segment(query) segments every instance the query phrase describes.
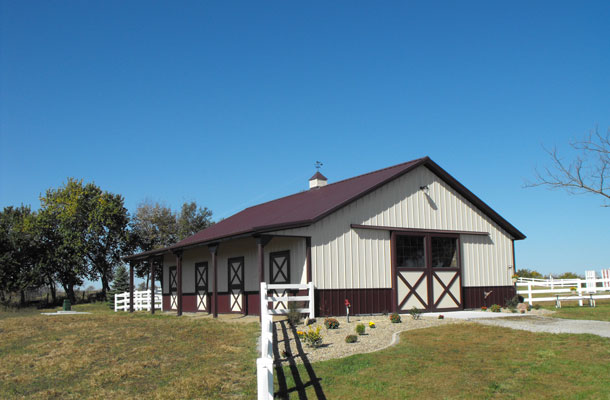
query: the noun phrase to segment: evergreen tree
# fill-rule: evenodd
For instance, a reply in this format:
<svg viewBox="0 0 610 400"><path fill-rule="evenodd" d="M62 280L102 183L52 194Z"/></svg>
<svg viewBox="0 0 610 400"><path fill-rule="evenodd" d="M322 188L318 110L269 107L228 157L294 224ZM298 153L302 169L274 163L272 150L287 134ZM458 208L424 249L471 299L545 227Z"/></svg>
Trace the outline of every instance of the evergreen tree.
<svg viewBox="0 0 610 400"><path fill-rule="evenodd" d="M129 290L129 279L127 270L124 264L120 264L114 271L114 279L112 282L112 289L108 291L107 296L107 301L110 308L114 310L114 295L130 291Z"/></svg>

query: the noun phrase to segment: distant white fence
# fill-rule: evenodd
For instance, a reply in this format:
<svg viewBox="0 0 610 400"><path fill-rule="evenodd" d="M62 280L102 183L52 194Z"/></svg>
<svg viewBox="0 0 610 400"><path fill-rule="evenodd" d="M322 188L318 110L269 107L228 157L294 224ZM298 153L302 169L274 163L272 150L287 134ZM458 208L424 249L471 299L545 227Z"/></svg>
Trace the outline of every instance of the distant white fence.
<svg viewBox="0 0 610 400"><path fill-rule="evenodd" d="M144 310L149 311L151 310L150 301L151 297L149 289L148 291L134 291L134 311L139 311ZM123 292L125 293L115 294L114 301L114 311L130 311L130 296L129 292ZM155 294L154 298L155 302L155 308L159 310L162 308L162 294Z"/></svg>
<svg viewBox="0 0 610 400"><path fill-rule="evenodd" d="M517 289L517 294L522 295L525 301L531 305L535 302L545 302L554 301L560 304L558 300L570 300L570 296L579 301L579 305L583 306L583 299L610 299L610 270L602 270L602 278L598 279L595 274L595 271L586 271L586 279L553 279L519 278L516 283ZM553 296L543 296L537 297L541 294L550 294Z"/></svg>
<svg viewBox="0 0 610 400"><path fill-rule="evenodd" d="M261 357L257 359L257 370L258 400L273 400L274 396L273 373L273 315L285 314L289 313L288 302L308 302L308 308L297 308L297 312L308 314L310 318L314 318L314 288L313 281L306 285L294 284L269 284L262 282L260 287L261 311L261 337L260 339ZM286 294L282 295L268 295L269 292L279 293L280 292L287 293L286 290L308 290L308 296L291 296ZM281 302L287 307L280 309L276 308L275 305Z"/></svg>

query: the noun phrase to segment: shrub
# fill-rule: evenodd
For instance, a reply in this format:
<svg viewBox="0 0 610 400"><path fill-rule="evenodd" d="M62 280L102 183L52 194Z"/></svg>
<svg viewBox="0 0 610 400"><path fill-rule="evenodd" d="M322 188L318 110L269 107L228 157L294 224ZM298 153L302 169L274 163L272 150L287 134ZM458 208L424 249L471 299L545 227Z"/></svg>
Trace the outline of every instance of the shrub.
<svg viewBox="0 0 610 400"><path fill-rule="evenodd" d="M527 311L531 311L532 310L532 306L530 305L527 306Z"/></svg>
<svg viewBox="0 0 610 400"><path fill-rule="evenodd" d="M494 312L500 312L501 310L501 306L497 304L493 304L491 307L491 311Z"/></svg>
<svg viewBox="0 0 610 400"><path fill-rule="evenodd" d="M365 333L365 329L366 329L364 324L357 324L355 330L358 335L363 335Z"/></svg>
<svg viewBox="0 0 610 400"><path fill-rule="evenodd" d="M287 315L288 321L291 326L295 326L299 324L301 319L301 315L297 308L297 306L296 302L288 302L288 311Z"/></svg>
<svg viewBox="0 0 610 400"><path fill-rule="evenodd" d="M401 321L401 317L400 315L396 313L392 313L389 318L392 323L400 323Z"/></svg>
<svg viewBox="0 0 610 400"><path fill-rule="evenodd" d="M319 347L322 343L322 336L320 333L321 326L317 326L316 329L312 329L314 328L310 326L308 331L303 333L302 337L307 346L315 348Z"/></svg>
<svg viewBox="0 0 610 400"><path fill-rule="evenodd" d="M357 336L355 335L347 335L345 339L345 342L348 343L355 343L357 340Z"/></svg>
<svg viewBox="0 0 610 400"><path fill-rule="evenodd" d="M506 303L506 307L511 308L516 308L519 303L521 302L519 297L520 296L516 295L511 298L506 300L505 303Z"/></svg>
<svg viewBox="0 0 610 400"><path fill-rule="evenodd" d="M421 314L421 310L416 307L413 307L409 312L413 319L416 320L420 319Z"/></svg>
<svg viewBox="0 0 610 400"><path fill-rule="evenodd" d="M327 329L338 329L339 325L339 321L337 319L333 318L327 318L324 320L324 324Z"/></svg>
<svg viewBox="0 0 610 400"><path fill-rule="evenodd" d="M538 310L542 307L538 304L536 304L533 306L535 310Z"/></svg>
<svg viewBox="0 0 610 400"><path fill-rule="evenodd" d="M442 319L440 320L444 319L444 315L440 315L439 314L438 319Z"/></svg>
<svg viewBox="0 0 610 400"><path fill-rule="evenodd" d="M487 307L486 306L482 306L484 307L481 307L482 312L483 311L487 311Z"/></svg>

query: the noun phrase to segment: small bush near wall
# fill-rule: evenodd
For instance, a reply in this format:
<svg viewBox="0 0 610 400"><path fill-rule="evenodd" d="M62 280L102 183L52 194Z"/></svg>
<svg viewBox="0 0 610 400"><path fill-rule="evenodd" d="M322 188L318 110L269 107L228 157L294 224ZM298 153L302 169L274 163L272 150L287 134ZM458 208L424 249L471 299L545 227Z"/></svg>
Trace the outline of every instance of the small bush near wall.
<svg viewBox="0 0 610 400"><path fill-rule="evenodd" d="M327 318L324 320L324 324L327 329L338 329L339 327L339 321L334 318Z"/></svg>
<svg viewBox="0 0 610 400"><path fill-rule="evenodd" d="M413 319L415 320L419 320L421 316L421 310L415 307L413 307L409 312Z"/></svg>
<svg viewBox="0 0 610 400"><path fill-rule="evenodd" d="M401 318L399 314L396 313L392 313L389 318L392 323L399 323L401 322Z"/></svg>
<svg viewBox="0 0 610 400"><path fill-rule="evenodd" d="M305 342L307 346L315 348L319 347L322 343L322 336L320 333L321 326L317 326L314 330L311 326L307 332L303 332L303 334L298 336Z"/></svg>
<svg viewBox="0 0 610 400"><path fill-rule="evenodd" d="M366 329L364 324L358 324L355 329L357 334L360 335L364 335L365 333L365 329Z"/></svg>
<svg viewBox="0 0 610 400"><path fill-rule="evenodd" d="M355 343L357 340L357 336L355 335L348 335L347 337L346 335L345 342L348 343Z"/></svg>
<svg viewBox="0 0 610 400"><path fill-rule="evenodd" d="M500 312L501 310L501 306L497 304L493 304L491 307L491 311L494 312Z"/></svg>

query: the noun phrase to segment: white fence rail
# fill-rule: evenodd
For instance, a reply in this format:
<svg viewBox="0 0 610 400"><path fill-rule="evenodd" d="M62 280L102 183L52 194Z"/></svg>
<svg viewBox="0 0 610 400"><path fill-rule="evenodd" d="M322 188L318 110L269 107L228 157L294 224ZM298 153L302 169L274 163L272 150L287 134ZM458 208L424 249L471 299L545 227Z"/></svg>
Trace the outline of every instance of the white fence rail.
<svg viewBox="0 0 610 400"><path fill-rule="evenodd" d="M579 305L583 306L583 299L606 299L610 298L610 276L605 274L603 269L601 279L596 279L594 271L587 271L587 279L553 279L519 278L516 283L517 289L517 294L524 296L524 300L531 305L535 302L545 302L554 301L560 304L560 300L570 300L570 297L579 301ZM541 295L548 294L552 296L536 296Z"/></svg>
<svg viewBox="0 0 610 400"><path fill-rule="evenodd" d="M295 309L301 313L308 314L310 318L314 318L314 288L313 281L306 285L294 284L269 284L262 282L260 287L261 311L261 334L260 341L261 357L257 359L257 372L258 400L272 400L274 396L273 373L273 315L286 314L289 312L289 307L279 309L275 307L276 303L281 302L286 305L290 302L299 302L308 301L308 307ZM268 292L277 293L282 292L287 293L286 290L308 290L308 296L274 295L268 295Z"/></svg>
<svg viewBox="0 0 610 400"><path fill-rule="evenodd" d="M134 311L139 311L143 310L150 311L151 308L150 303L151 305L150 298L151 298L150 291L134 291ZM130 307L130 299L129 292L124 292L119 294L115 294L114 303L114 311L129 311ZM161 310L162 305L162 298L161 294L155 294L154 298L155 302L155 309Z"/></svg>

